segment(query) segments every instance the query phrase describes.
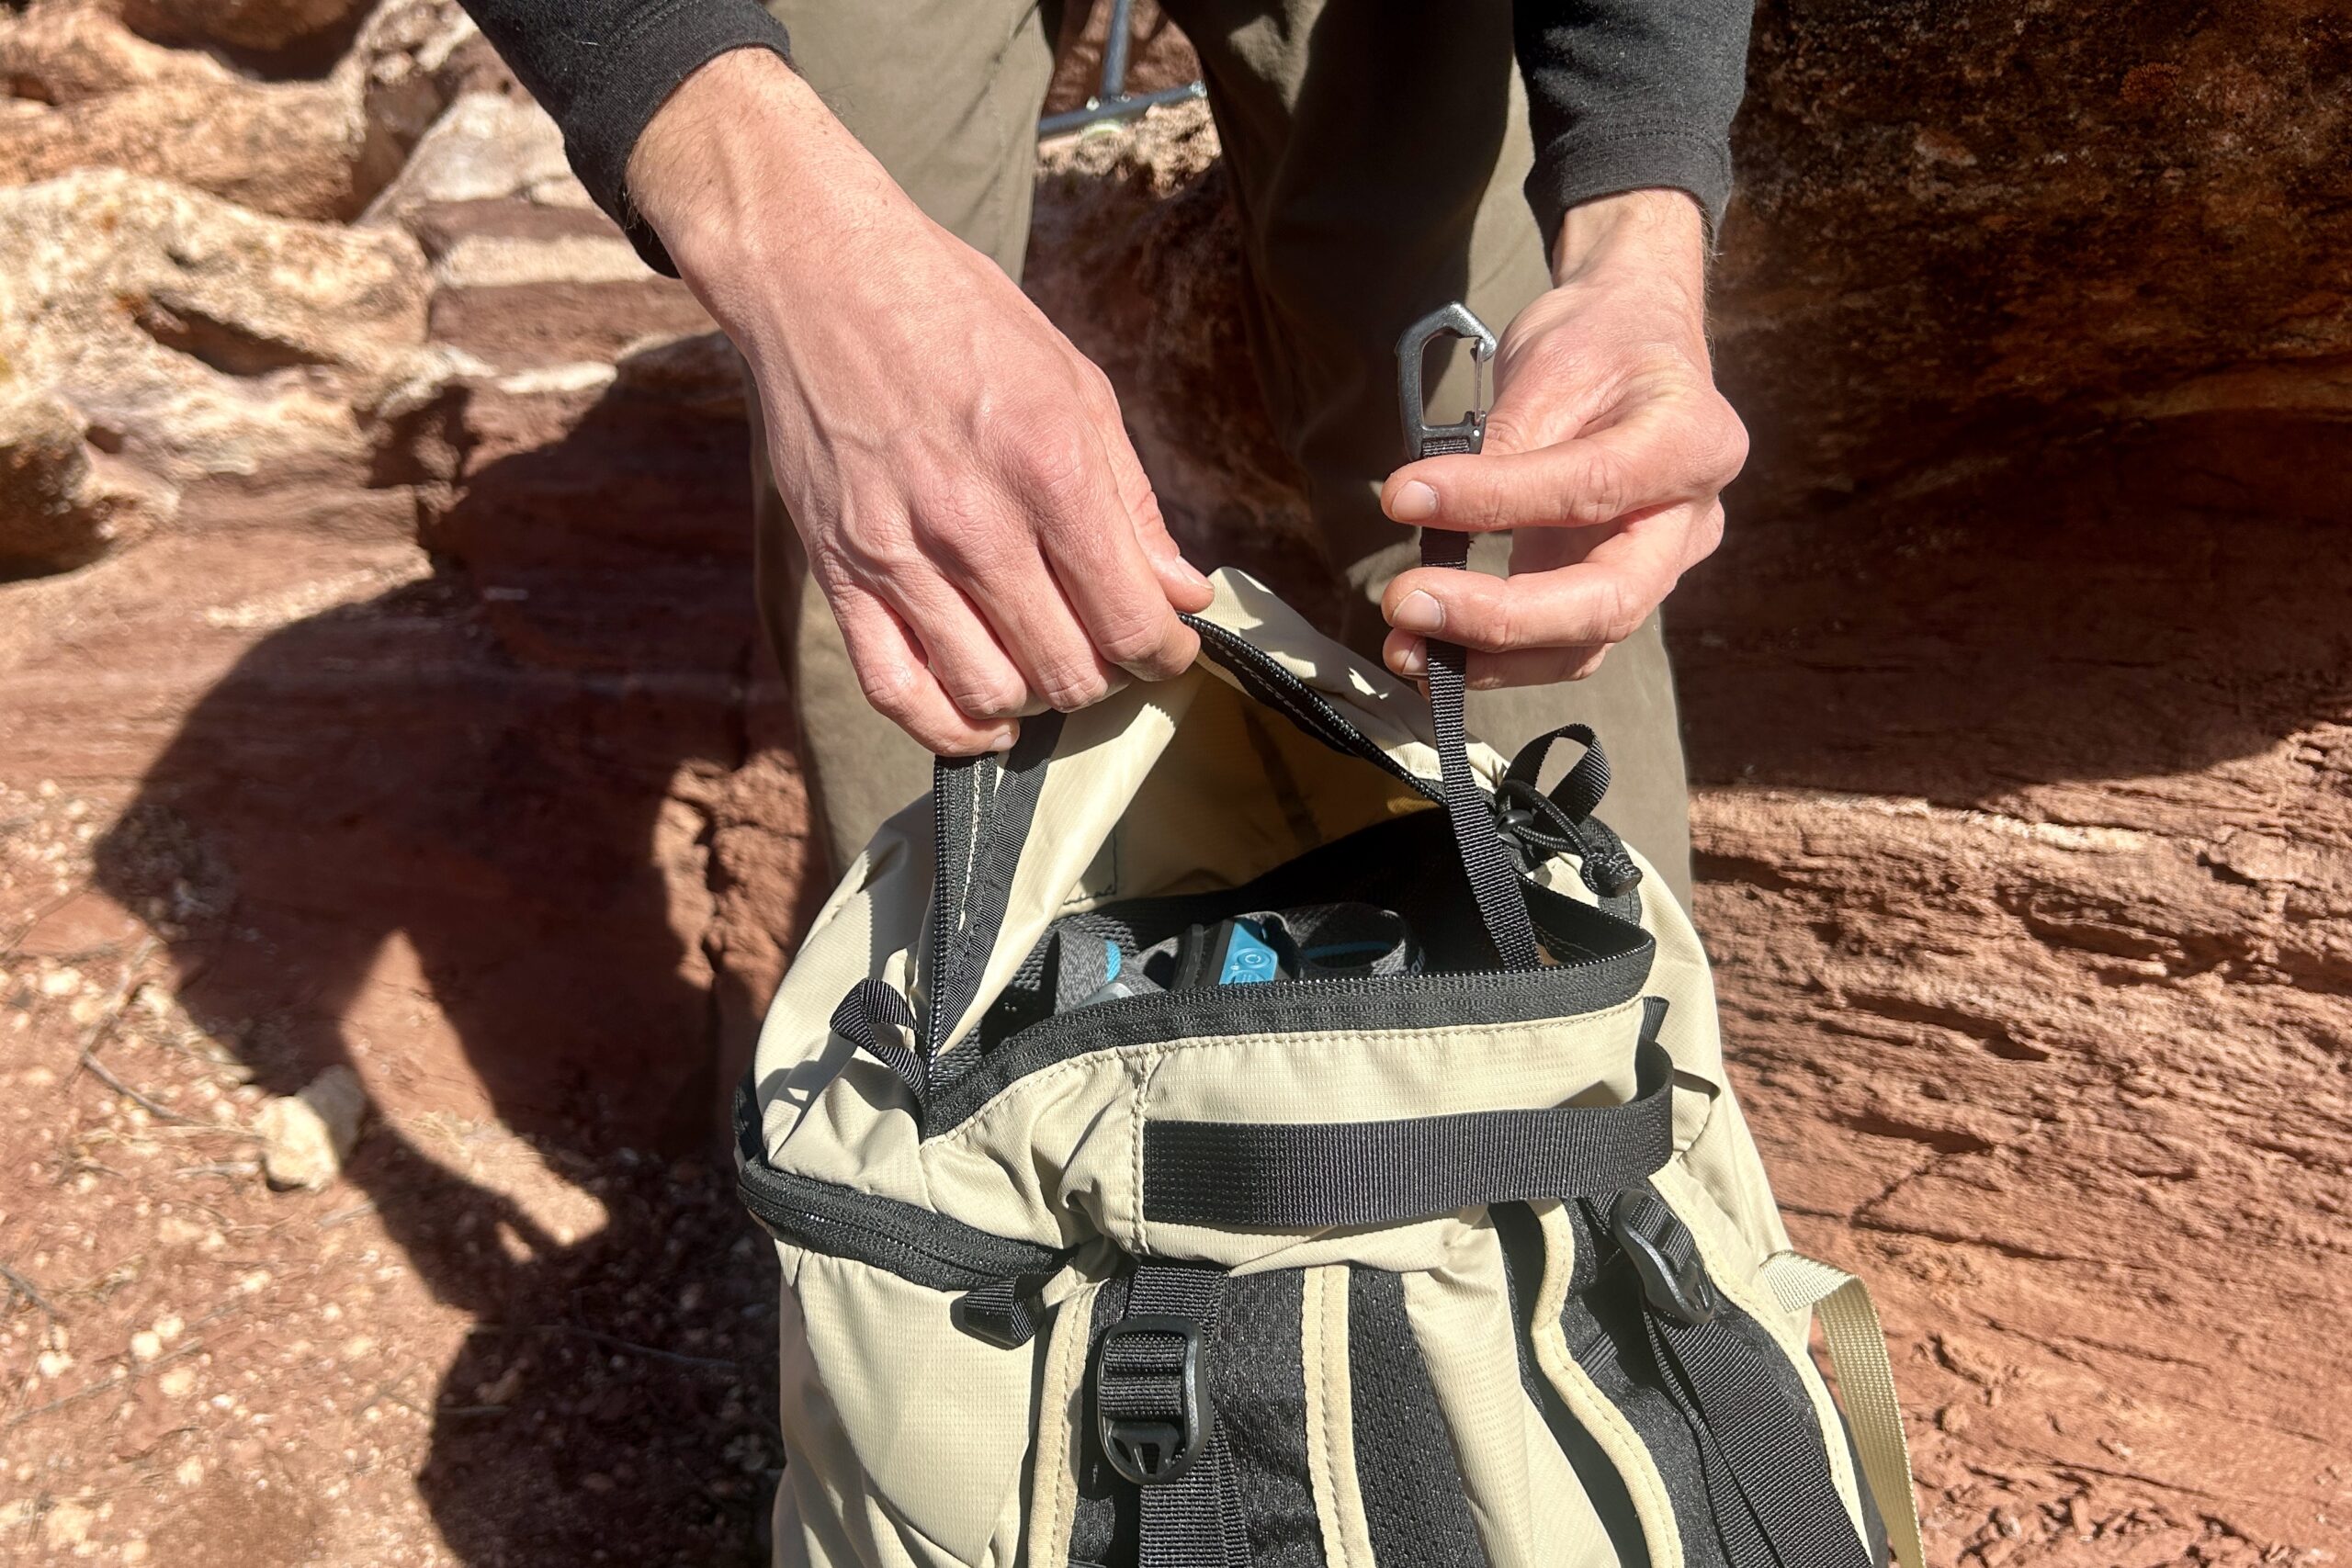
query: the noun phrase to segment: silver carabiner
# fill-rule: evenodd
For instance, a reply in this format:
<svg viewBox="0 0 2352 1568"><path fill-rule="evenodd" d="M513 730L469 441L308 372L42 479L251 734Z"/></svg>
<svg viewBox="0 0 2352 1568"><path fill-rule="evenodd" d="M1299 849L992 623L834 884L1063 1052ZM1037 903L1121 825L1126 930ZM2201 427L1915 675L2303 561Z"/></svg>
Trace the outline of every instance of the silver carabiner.
<svg viewBox="0 0 2352 1568"><path fill-rule="evenodd" d="M1431 313L1407 330L1396 344L1400 412L1408 462L1440 454L1476 453L1481 449L1487 416L1485 381L1486 367L1497 352L1497 337L1463 303L1453 302ZM1427 344L1442 334L1467 340L1474 358L1474 393L1471 406L1464 420L1449 425L1429 425L1423 385L1423 361Z"/></svg>

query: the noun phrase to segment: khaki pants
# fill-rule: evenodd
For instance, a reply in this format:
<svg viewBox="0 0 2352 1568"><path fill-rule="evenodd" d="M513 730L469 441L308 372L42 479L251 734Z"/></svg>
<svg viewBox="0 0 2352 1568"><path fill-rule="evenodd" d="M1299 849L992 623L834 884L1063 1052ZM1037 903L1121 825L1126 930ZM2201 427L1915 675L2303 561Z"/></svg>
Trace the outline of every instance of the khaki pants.
<svg viewBox="0 0 2352 1568"><path fill-rule="evenodd" d="M1162 0L1199 52L1246 236L1250 341L1268 411L1302 474L1329 558L1363 592L1349 595L1351 625L1324 629L1370 653L1381 640L1377 597L1389 577L1415 560L1410 535L1379 513L1377 488L1398 461L1393 344L1405 325L1456 298L1498 330L1549 284L1539 233L1520 188L1532 156L1504 4L1411 10L1359 0ZM1026 250L1034 186L1035 124L1052 65L1057 7L1019 0L768 0L792 34L796 64L835 112L928 214L1019 277ZM865 703L831 614L806 573L797 540L760 455L755 461L762 609L795 688L822 833L837 869L846 866L883 818L930 787L929 756ZM1470 729L1509 755L1527 738L1574 720L1600 733L1617 777L1601 814L1656 865L1688 904L1687 788L1670 673L1656 617L1589 681L1469 696ZM1468 355L1458 355L1430 394L1432 407L1461 408L1470 398Z"/></svg>

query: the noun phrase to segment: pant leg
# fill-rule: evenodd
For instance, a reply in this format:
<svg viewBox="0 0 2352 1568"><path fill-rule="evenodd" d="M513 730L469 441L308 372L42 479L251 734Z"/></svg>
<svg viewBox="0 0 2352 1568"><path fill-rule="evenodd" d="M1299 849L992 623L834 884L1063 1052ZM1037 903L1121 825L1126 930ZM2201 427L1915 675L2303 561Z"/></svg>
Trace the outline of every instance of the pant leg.
<svg viewBox="0 0 2352 1568"><path fill-rule="evenodd" d="M1344 639L1374 654L1384 633L1377 600L1388 579L1418 559L1414 536L1379 513L1378 486L1402 458L1393 345L1406 326L1457 298L1498 331L1549 285L1548 268L1521 184L1532 159L1524 97L1512 53L1509 7L1500 2L1412 7L1374 0L1163 0L1200 53L1244 230L1250 281L1250 335L1269 411L1301 473L1331 563L1353 586ZM1677 710L1656 617L1585 682L1469 694L1470 728L1508 754L1534 734L1579 719L1602 735L1617 777L1602 813L1688 901L1688 798ZM1431 367L1431 407L1449 419L1470 401L1471 356L1455 350ZM1474 549L1474 566L1499 573L1505 540Z"/></svg>
<svg viewBox="0 0 2352 1568"><path fill-rule="evenodd" d="M927 214L1018 277L1025 256L1035 185L1035 127L1049 80L1060 6L1048 0L767 0L791 34L795 64L840 118ZM794 690L816 816L836 873L849 864L882 820L931 787L932 757L865 701L831 610L809 578L800 542L769 471L754 387L752 414L757 583L763 621Z"/></svg>

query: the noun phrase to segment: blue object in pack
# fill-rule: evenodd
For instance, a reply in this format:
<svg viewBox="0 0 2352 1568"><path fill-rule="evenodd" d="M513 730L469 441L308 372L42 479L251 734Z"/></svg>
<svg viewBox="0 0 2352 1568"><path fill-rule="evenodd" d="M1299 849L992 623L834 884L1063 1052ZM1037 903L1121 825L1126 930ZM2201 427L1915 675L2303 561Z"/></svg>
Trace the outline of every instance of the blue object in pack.
<svg viewBox="0 0 2352 1568"><path fill-rule="evenodd" d="M1217 982L1222 985L1264 983L1282 978L1282 961L1256 922L1238 919L1230 923L1228 940Z"/></svg>

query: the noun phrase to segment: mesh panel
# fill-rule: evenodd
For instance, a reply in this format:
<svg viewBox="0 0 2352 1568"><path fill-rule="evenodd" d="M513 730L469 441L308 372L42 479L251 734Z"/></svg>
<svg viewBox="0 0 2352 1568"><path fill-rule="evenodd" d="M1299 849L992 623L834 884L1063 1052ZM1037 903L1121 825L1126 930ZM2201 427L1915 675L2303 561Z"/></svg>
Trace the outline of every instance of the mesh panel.
<svg viewBox="0 0 2352 1568"><path fill-rule="evenodd" d="M1210 1377L1219 1427L1231 1450L1247 1518L1253 1568L1320 1568L1324 1562L1306 1458L1305 1390L1301 1359L1302 1273L1288 1270L1235 1278L1227 1281Z"/></svg>
<svg viewBox="0 0 2352 1568"><path fill-rule="evenodd" d="M1484 1568L1487 1562L1473 1524L1452 1439L1406 1314L1402 1278L1391 1272L1354 1268L1350 1273L1349 1349L1355 1456L1369 1536L1376 1562L1426 1568Z"/></svg>

